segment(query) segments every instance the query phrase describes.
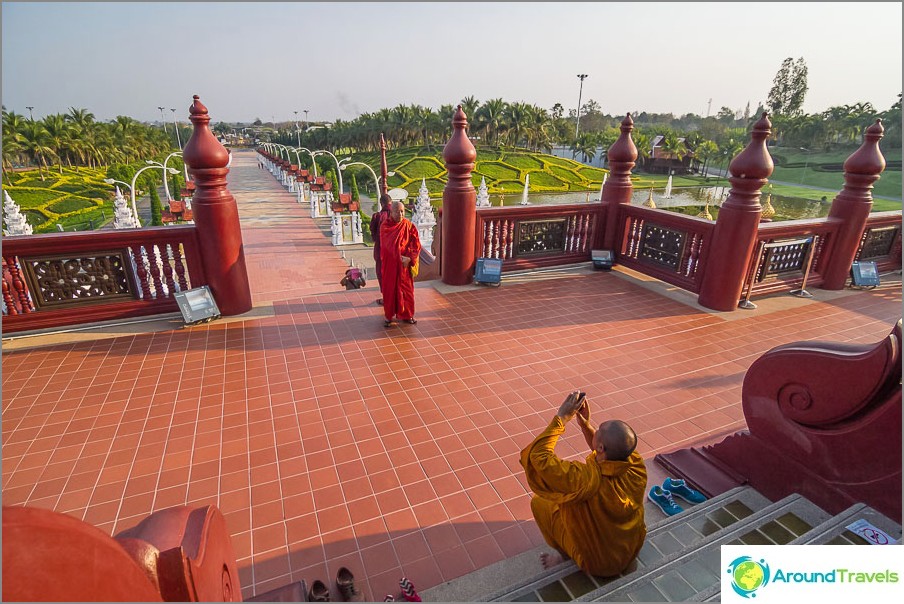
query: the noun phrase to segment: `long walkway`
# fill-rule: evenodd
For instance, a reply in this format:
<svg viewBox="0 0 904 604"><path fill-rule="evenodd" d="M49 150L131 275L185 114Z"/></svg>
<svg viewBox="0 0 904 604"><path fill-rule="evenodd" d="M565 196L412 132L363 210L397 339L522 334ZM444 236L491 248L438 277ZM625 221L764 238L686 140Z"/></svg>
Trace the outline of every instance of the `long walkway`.
<svg viewBox="0 0 904 604"><path fill-rule="evenodd" d="M298 580L333 582L339 566L351 568L372 600L397 591L402 574L422 590L541 544L518 459L519 450L549 423L567 390L587 390L595 418L620 417L634 426L651 470L652 455L744 428L740 399L744 372L757 357L775 345L806 339L872 343L886 336L901 313L901 283L870 291L833 296L815 289L816 301L791 299L787 307L748 313L709 313L657 293L615 272L563 271L556 279L511 279L498 288L442 288L420 283L416 291L418 325L383 328L373 289L345 292L337 286L346 264L312 220L246 152L237 151L228 183L238 202L256 309L254 315L188 328L53 345L3 352L3 503L40 506L71 514L112 534L132 526L153 511L175 505L217 505L226 516L239 562L244 597ZM570 427L558 448L560 455L579 458L587 448L579 431Z"/></svg>

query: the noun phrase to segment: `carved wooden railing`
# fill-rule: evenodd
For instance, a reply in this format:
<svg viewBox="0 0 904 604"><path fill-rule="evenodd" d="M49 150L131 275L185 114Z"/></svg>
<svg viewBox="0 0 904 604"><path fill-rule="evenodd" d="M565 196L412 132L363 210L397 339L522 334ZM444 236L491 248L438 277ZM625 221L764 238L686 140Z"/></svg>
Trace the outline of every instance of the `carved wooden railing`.
<svg viewBox="0 0 904 604"><path fill-rule="evenodd" d="M498 258L505 260L502 270L506 272L587 261L602 231L606 204L570 204L566 205L532 206L514 206L495 208L481 208L477 209L476 238L476 257Z"/></svg>
<svg viewBox="0 0 904 604"><path fill-rule="evenodd" d="M4 237L2 275L3 331L7 333L178 311L174 296L175 292L207 284L199 253L196 226L180 226L81 233L62 233L17 237Z"/></svg>
<svg viewBox="0 0 904 604"><path fill-rule="evenodd" d="M816 287L822 283L822 269L831 254L834 234L841 225L841 221L830 218L821 218L763 223L758 228L756 245L747 270L744 291L748 289L753 279L752 296L761 295L779 291L789 291L800 288L807 273L806 287Z"/></svg>
<svg viewBox="0 0 904 604"><path fill-rule="evenodd" d="M879 272L902 268L902 214L900 211L876 212L869 215L855 260L867 260L876 261Z"/></svg>
<svg viewBox="0 0 904 604"><path fill-rule="evenodd" d="M705 219L682 215L662 210L625 205L619 208L619 225L617 263L690 291L698 293L705 268L709 244L715 224Z"/></svg>

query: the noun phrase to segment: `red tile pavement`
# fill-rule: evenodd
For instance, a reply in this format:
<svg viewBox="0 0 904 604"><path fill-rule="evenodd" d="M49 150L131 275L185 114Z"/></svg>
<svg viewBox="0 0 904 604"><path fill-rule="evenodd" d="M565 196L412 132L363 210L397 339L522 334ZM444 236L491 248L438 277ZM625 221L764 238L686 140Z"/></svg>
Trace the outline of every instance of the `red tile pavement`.
<svg viewBox="0 0 904 604"><path fill-rule="evenodd" d="M42 506L79 517L112 534L133 525L152 511L179 504L218 504L232 533L245 597L300 579L332 582L340 565L349 566L371 598L398 592L398 578L405 575L421 590L543 543L532 517L517 452L547 425L568 389L586 389L597 419L615 416L629 421L640 434L639 450L651 461L654 454L745 427L739 401L744 371L759 355L775 345L803 339L874 343L885 336L902 311L899 285L731 321L669 300L611 273L577 274L563 278L441 294L428 283L416 288L418 325L385 329L372 291L336 291L343 263L325 237L316 240L312 222L245 153L237 152L229 186L240 203L248 260L258 306L273 301L272 316L219 322L183 329L27 349L3 354L3 503ZM583 456L586 446L578 430L569 427L557 450L564 456Z"/></svg>

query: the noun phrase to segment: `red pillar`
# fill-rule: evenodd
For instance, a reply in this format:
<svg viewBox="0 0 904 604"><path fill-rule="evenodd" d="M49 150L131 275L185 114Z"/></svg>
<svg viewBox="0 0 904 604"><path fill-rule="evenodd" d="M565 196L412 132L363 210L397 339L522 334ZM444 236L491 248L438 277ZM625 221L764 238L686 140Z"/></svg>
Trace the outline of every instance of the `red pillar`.
<svg viewBox="0 0 904 604"><path fill-rule="evenodd" d="M387 182L388 176L388 171L386 157L386 145L384 135L382 132L380 136L381 166L381 175L380 190L377 194L378 198L377 202L379 205L379 196L388 193L388 186Z"/></svg>
<svg viewBox="0 0 904 604"><path fill-rule="evenodd" d="M453 133L443 152L443 156L448 173L448 180L443 192L442 253L441 265L442 281L450 285L465 285L471 283L475 261L476 193L471 178L476 159L476 150L467 135L467 119L460 104L453 118Z"/></svg>
<svg viewBox="0 0 904 604"><path fill-rule="evenodd" d="M762 208L759 202L762 188L773 171L774 164L766 148L766 141L771 133L771 124L765 112L762 117L754 126L749 144L729 165L731 189L727 198L721 207L713 234L698 301L702 306L721 311L735 310L741 297L748 265L755 246Z"/></svg>
<svg viewBox="0 0 904 604"><path fill-rule="evenodd" d="M207 109L195 94L193 104L190 108L190 120L194 126L193 134L183 149L183 158L197 189L192 199L192 208L200 246L200 253L209 287L222 314L226 316L242 314L252 308L251 294L243 251L243 245L236 201L226 187L228 152L211 133L208 126L210 119Z"/></svg>
<svg viewBox="0 0 904 604"><path fill-rule="evenodd" d="M631 179L631 171L634 166L638 156L637 149L631 137L631 133L633 129L633 120L628 113L626 117L621 124L621 133L618 139L608 150L607 156L610 169L610 173L603 187L601 201L609 203L606 213L605 228L602 239L602 249L613 250L617 252L615 239L618 231L618 215L621 204L630 204L633 192L633 185Z"/></svg>
<svg viewBox="0 0 904 604"><path fill-rule="evenodd" d="M851 265L857 253L869 213L873 204L871 190L887 165L879 147L879 141L884 135L884 129L879 119L867 129L862 146L844 162L844 188L834 199L828 217L840 219L843 223L835 234L831 255L822 271L823 278L822 289L839 290L843 288L849 275Z"/></svg>

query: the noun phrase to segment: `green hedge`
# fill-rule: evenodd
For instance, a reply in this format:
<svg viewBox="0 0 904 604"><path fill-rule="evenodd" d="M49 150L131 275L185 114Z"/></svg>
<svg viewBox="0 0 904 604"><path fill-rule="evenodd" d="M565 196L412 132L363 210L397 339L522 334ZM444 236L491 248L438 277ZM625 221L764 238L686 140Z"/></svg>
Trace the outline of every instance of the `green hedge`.
<svg viewBox="0 0 904 604"><path fill-rule="evenodd" d="M6 189L12 199L22 209L33 209L42 207L60 200L67 195L63 192L58 192L51 190L28 188L11 187Z"/></svg>
<svg viewBox="0 0 904 604"><path fill-rule="evenodd" d="M577 170L577 173L581 176L590 181L602 182L604 175L607 174L607 171L598 168L588 167L582 167Z"/></svg>
<svg viewBox="0 0 904 604"><path fill-rule="evenodd" d="M564 190L567 188L567 184L563 181L555 176L547 172L537 171L529 172L530 179L530 183L532 190L534 187L541 188L545 188L557 190Z"/></svg>
<svg viewBox="0 0 904 604"><path fill-rule="evenodd" d="M531 156L523 154L508 154L503 157L504 162L509 165L522 170L541 170L544 168L544 164L539 160Z"/></svg>
<svg viewBox="0 0 904 604"><path fill-rule="evenodd" d="M445 166L433 157L417 157L399 166L399 170L403 171L409 178L414 179L428 178L437 176L445 172Z"/></svg>
<svg viewBox="0 0 904 604"><path fill-rule="evenodd" d="M71 196L56 202L46 207L52 212L59 215L66 214L89 208L93 208L98 205L86 199Z"/></svg>
<svg viewBox="0 0 904 604"><path fill-rule="evenodd" d="M495 180L518 180L520 177L520 172L517 170L498 161L487 161L483 162L480 162L480 171Z"/></svg>

